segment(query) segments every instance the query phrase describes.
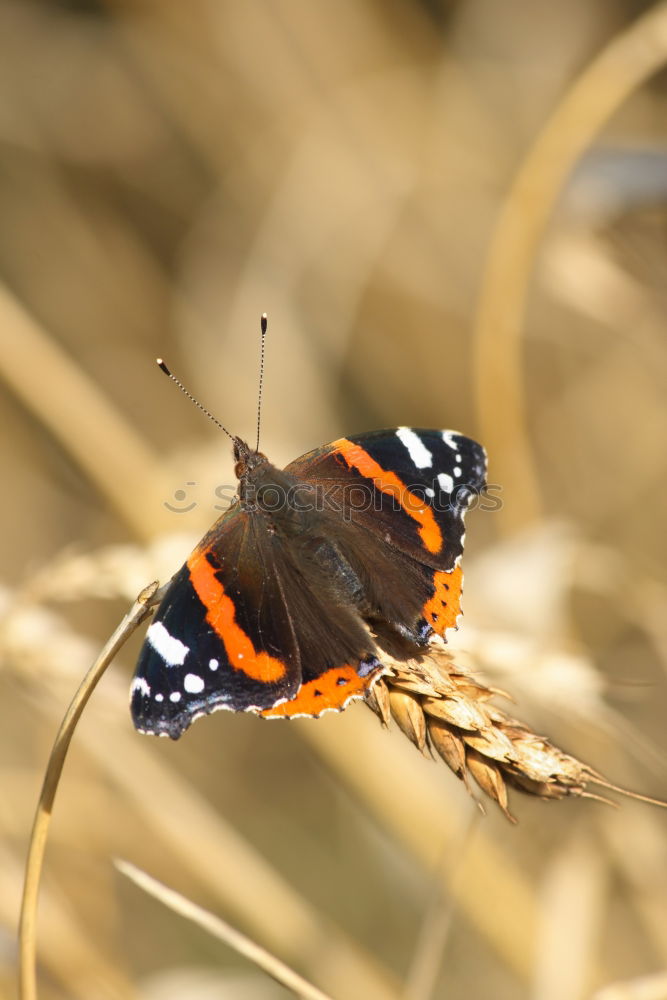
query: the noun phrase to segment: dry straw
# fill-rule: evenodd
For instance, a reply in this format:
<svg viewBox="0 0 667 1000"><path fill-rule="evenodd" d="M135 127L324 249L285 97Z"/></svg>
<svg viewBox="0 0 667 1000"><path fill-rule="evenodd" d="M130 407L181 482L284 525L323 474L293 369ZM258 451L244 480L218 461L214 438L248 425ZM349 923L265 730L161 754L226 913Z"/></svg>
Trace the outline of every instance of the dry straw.
<svg viewBox="0 0 667 1000"><path fill-rule="evenodd" d="M494 459L496 473L504 483L511 485L514 502L499 512L499 525L509 531L539 517L540 498L529 439L524 390L523 352L524 314L533 271L550 216L571 170L613 114L645 81L664 66L667 59L667 2L653 5L630 26L613 37L566 92L536 138L514 178L511 189L505 198L490 245L477 308L477 317L473 333L475 388L481 438Z"/></svg>
<svg viewBox="0 0 667 1000"><path fill-rule="evenodd" d="M116 868L139 887L171 909L243 955L302 1000L332 1000L329 996L310 983L275 956L223 920L187 899L183 895L164 885L130 863L121 859L116 859Z"/></svg>
<svg viewBox="0 0 667 1000"><path fill-rule="evenodd" d="M32 827L25 876L19 925L19 1000L34 1000L37 996L36 971L36 940L37 906L45 851L55 799L69 747L79 720L97 684L121 647L149 614L159 594L157 583L151 583L139 594L135 603L114 632L82 681L60 725L48 762Z"/></svg>

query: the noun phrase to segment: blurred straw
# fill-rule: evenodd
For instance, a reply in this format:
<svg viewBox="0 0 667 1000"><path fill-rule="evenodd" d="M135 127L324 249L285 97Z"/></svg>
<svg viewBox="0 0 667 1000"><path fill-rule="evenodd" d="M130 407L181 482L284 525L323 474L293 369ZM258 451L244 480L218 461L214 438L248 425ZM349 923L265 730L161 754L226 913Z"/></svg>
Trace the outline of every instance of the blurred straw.
<svg viewBox="0 0 667 1000"><path fill-rule="evenodd" d="M230 913L268 947L292 962L308 963L308 970L314 970L321 985L335 996L356 995L368 1000L389 1000L398 994L389 974L361 947L312 906L266 859L183 779L155 757L147 741L138 741L133 733L117 731L114 735L114 753L110 754L106 745L101 745L93 731L82 733L88 753L95 758L101 770L115 780L155 838L171 849L181 869L190 872L209 893L213 893ZM169 814L169 822L165 823L165 808Z"/></svg>
<svg viewBox="0 0 667 1000"><path fill-rule="evenodd" d="M429 899L423 917L404 987L403 1000L428 1000L435 996L435 991L443 963L443 957L456 913L456 901L453 894L445 898L439 882L445 879L450 883L465 875L466 865L461 863L478 829L482 814L479 809L473 807L471 819L464 829L460 845L452 851L444 851L439 868L443 871L442 879L433 882ZM445 875L448 866L453 870Z"/></svg>
<svg viewBox="0 0 667 1000"><path fill-rule="evenodd" d="M614 37L569 89L537 137L520 168L498 218L479 295L474 336L474 372L480 436L492 457L495 480L503 483L511 499L498 513L501 529L508 532L540 516L539 490L528 431L522 333L527 296L541 241L561 190L576 162L607 121L632 92L663 66L667 58L667 3L657 4L628 28Z"/></svg>
<svg viewBox="0 0 667 1000"><path fill-rule="evenodd" d="M599 829L607 848L607 855L623 883L628 889L628 906L636 911L641 935L651 946L660 961L667 967L667 921L665 917L665 901L667 897L667 840L663 823L658 822L652 812L637 808L626 808L611 816Z"/></svg>
<svg viewBox="0 0 667 1000"><path fill-rule="evenodd" d="M492 831L478 830L458 865L444 869L438 863L442 851L461 851L460 828L471 808L467 793L450 795L443 786L449 776L444 769L426 766L416 758L410 759L412 749L393 733L384 732L373 718L363 718L361 712L349 713L334 720L336 725L319 724L300 726L300 734L326 762L332 772L358 793L361 799L375 815L381 828L391 833L442 888L443 893L454 898L459 909L520 981L529 983L533 975L537 902L527 876L509 854L492 836Z"/></svg>
<svg viewBox="0 0 667 1000"><path fill-rule="evenodd" d="M331 1000L324 993L305 980L273 955L218 917L192 902L181 894L171 889L130 863L121 859L116 859L116 868L147 893L160 900L163 904L225 943L261 968L269 975L304 1000Z"/></svg>
<svg viewBox="0 0 667 1000"><path fill-rule="evenodd" d="M90 927L78 916L67 887L60 890L52 884L43 887L40 898L40 936L39 959L41 968L48 977L62 987L63 994L75 1000L90 1000L91 995L101 1000L134 1000L138 995L133 983L129 981L124 969L115 958L110 958L106 950L107 942L98 943L91 938ZM23 875L24 859L15 857L0 844L0 917L7 928L15 926L17 902L20 897Z"/></svg>
<svg viewBox="0 0 667 1000"><path fill-rule="evenodd" d="M590 1000L667 1000L667 971L661 971L652 975L640 976L634 979L609 984L594 993Z"/></svg>
<svg viewBox="0 0 667 1000"><path fill-rule="evenodd" d="M95 383L34 319L6 286L0 285L0 374L23 404L37 417L72 457L132 530L142 539L149 539L162 530L166 523L166 513L161 500L170 493L161 463Z"/></svg>
<svg viewBox="0 0 667 1000"><path fill-rule="evenodd" d="M598 956L598 942L609 902L608 869L605 854L582 827L563 842L550 860L543 883L534 987L531 996L532 1000L584 1000L588 995Z"/></svg>

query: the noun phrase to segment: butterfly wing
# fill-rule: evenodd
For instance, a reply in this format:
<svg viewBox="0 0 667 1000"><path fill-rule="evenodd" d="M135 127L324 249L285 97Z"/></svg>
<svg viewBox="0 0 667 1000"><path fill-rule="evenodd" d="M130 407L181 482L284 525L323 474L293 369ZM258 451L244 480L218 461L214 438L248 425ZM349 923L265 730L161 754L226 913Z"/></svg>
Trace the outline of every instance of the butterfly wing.
<svg viewBox="0 0 667 1000"><path fill-rule="evenodd" d="M486 453L479 444L458 432L404 427L367 433L343 439L309 453L289 465L285 471L309 483L344 556L362 582L366 600L365 618L381 636L397 632L413 644L424 645L434 633L441 636L458 622L462 586L461 557L463 550L465 513L486 484Z"/></svg>
<svg viewBox="0 0 667 1000"><path fill-rule="evenodd" d="M351 698L361 696L381 670L373 642L357 613L339 603L321 569L278 533L270 531L261 515L247 513L235 505L216 523L171 582L149 628L131 687L131 709L135 727L141 732L179 737L197 717L219 710L250 711L272 716L319 715L325 710L342 708Z"/></svg>
<svg viewBox="0 0 667 1000"><path fill-rule="evenodd" d="M148 630L131 688L131 712L137 730L177 738L197 716L221 709L258 711L295 694L301 680L292 654L279 659L276 636L292 638L284 605L270 577L265 577L257 566L257 545L251 517L237 506L226 512L172 580Z"/></svg>

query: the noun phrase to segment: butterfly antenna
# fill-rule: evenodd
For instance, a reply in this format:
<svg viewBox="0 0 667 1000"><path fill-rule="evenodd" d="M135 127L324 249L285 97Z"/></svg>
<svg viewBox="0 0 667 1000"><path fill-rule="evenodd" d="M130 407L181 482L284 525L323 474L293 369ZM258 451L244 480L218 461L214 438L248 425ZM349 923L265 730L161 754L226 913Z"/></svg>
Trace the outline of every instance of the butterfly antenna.
<svg viewBox="0 0 667 1000"><path fill-rule="evenodd" d="M201 411L220 429L234 441L234 437L223 424L190 393L178 378L174 376L162 359L158 358L156 360L159 367L178 387L191 402Z"/></svg>
<svg viewBox="0 0 667 1000"><path fill-rule="evenodd" d="M264 371L265 353L265 339L268 325L267 314L263 313L261 317L261 349L259 379L257 417L257 430L256 451L259 451L261 416L261 409Z"/></svg>

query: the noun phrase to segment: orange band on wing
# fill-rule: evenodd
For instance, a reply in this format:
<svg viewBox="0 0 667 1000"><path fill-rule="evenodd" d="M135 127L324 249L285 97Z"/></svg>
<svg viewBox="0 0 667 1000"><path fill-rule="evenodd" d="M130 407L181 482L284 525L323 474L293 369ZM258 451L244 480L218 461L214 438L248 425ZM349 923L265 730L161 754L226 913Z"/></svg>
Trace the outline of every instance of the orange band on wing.
<svg viewBox="0 0 667 1000"><path fill-rule="evenodd" d="M429 552L434 553L441 551L443 543L443 537L432 510L423 500L409 490L393 472L385 470L360 446L349 440L343 438L336 442L334 447L337 453L341 454L348 466L356 469L364 477L372 480L377 489L396 498L405 512L419 525L419 533L425 546Z"/></svg>
<svg viewBox="0 0 667 1000"><path fill-rule="evenodd" d="M329 709L342 709L351 698L363 696L377 675L377 670L361 678L353 666L346 665L338 668L330 668L321 677L303 684L296 696L292 699L260 713L265 718L292 718L296 716L306 716L315 717Z"/></svg>
<svg viewBox="0 0 667 1000"><path fill-rule="evenodd" d="M438 571L434 573L434 594L424 606L423 611L424 618L433 628L436 633L443 636L446 630L455 626L460 612L462 585L462 569L458 565L452 572Z"/></svg>
<svg viewBox="0 0 667 1000"><path fill-rule="evenodd" d="M234 602L225 594L223 585L216 576L215 569L211 565L203 552L195 551L187 562L190 575L190 580L200 600L206 609L206 619L224 643L230 665L255 680L266 683L280 680L286 674L286 664L264 652L257 652L250 638L236 622Z"/></svg>

